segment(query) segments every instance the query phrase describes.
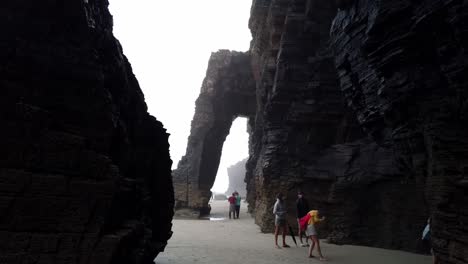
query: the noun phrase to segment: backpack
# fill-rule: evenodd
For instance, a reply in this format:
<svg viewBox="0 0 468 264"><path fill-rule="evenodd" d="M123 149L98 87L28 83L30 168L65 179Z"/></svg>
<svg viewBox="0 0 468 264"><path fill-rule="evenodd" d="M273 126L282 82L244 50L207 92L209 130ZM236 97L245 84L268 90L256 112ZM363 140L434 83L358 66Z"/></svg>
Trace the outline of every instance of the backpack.
<svg viewBox="0 0 468 264"><path fill-rule="evenodd" d="M311 217L311 216L308 212L305 216L299 219L300 230L303 231L307 229L307 227L309 220Z"/></svg>

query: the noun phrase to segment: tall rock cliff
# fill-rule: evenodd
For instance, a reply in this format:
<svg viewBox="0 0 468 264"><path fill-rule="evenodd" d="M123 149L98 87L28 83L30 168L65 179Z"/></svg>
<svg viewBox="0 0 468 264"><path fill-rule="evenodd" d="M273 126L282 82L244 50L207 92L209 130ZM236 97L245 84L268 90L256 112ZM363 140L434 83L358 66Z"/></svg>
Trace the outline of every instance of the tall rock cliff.
<svg viewBox="0 0 468 264"><path fill-rule="evenodd" d="M290 222L294 222L296 194L298 190L304 191L312 208L321 210L328 220L321 228L321 234L332 242L417 250L420 231L424 226L427 210L424 203L423 188L415 179L409 178L396 169L391 149L374 143L360 128L353 111L345 105L334 62L334 55L330 45L330 28L337 9L334 1L316 0L273 0L269 1L254 1L250 23L253 36L251 52L254 73L257 83L257 111L251 147L253 151L247 166L248 196L250 208L263 231L270 231L273 227L273 216L271 212L277 191L286 194L289 211Z"/></svg>
<svg viewBox="0 0 468 264"><path fill-rule="evenodd" d="M412 181L422 186L432 221L432 240L435 253L440 259L440 263L468 263L468 165L468 58L466 50L468 46L468 1L414 1L392 0L376 1L356 0L339 3L341 8L336 17L332 31L333 46L336 53L336 63L344 96L357 115L359 122L378 143L392 150L395 154L395 164L405 181Z"/></svg>
<svg viewBox="0 0 468 264"><path fill-rule="evenodd" d="M463 227L466 196L464 157L465 141L462 136L465 126L466 91L463 32L464 4L459 1L426 3L409 3L405 1L382 2L305 0L258 0L253 2L250 26L253 37L248 63L241 68L251 67L255 81L256 108L255 115L249 119L250 135L250 156L246 166L247 197L250 210L263 231L270 231L273 226L272 206L277 192L286 193L290 213L290 221L294 221L294 203L297 190L305 191L312 208L321 210L329 219L321 228L321 234L334 243L347 243L419 251L420 235L428 216L432 214L435 227L440 228L435 234L436 251L447 261L464 261L463 248L465 244ZM226 101L224 84L213 87L210 100L212 106ZM233 80L226 71L237 72L225 65L219 68L215 83L229 83ZM192 156L219 162L208 150L201 155ZM425 48L419 47L436 36L439 40ZM206 145L220 150L223 140ZM203 181L203 175L197 172L192 181ZM338 12L330 40L330 28L339 8ZM202 131L203 123L193 120L198 126L196 131ZM210 130L216 130L216 123L210 122ZM193 153L194 147L189 144L187 153ZM221 127L225 131L229 131L225 121ZM212 79L209 69L207 80ZM245 92L253 88L244 87Z"/></svg>
<svg viewBox="0 0 468 264"><path fill-rule="evenodd" d="M467 119L467 64L465 49L467 45L467 5L466 1L446 1L294 0L254 0L249 24L253 37L249 54L234 67L229 63L235 56L218 54L212 58L197 106L186 156L181 162L175 176L185 189L181 191L190 207L206 206L210 187L213 183L223 142L233 117L242 113L244 106L233 108L229 102L238 102L229 92L235 77L243 82L248 74L238 75L240 69L251 69L256 86L234 87L255 97L253 114L251 100L248 105L249 129L249 158L246 165L247 198L250 211L263 232L274 229L272 209L278 191L286 195L290 221L295 222L295 199L298 190L304 191L312 209L319 209L328 219L319 229L321 235L334 243L357 244L421 252L421 233L430 215L432 220L434 250L443 263L468 263L467 248L467 166L468 162ZM223 122L215 122L215 116L224 114L227 108L229 113ZM209 170L202 170L201 164L208 162ZM193 185L206 193L197 193L192 190Z"/></svg>
<svg viewBox="0 0 468 264"><path fill-rule="evenodd" d="M0 263L126 263L151 263L157 253L163 250L170 236L173 202L168 137L161 123L148 114L143 95L118 42L112 35L112 18L108 11L106 0L41 1L7 1L0 4L0 23L2 30L0 38L0 83L2 94L0 98L0 201Z"/></svg>

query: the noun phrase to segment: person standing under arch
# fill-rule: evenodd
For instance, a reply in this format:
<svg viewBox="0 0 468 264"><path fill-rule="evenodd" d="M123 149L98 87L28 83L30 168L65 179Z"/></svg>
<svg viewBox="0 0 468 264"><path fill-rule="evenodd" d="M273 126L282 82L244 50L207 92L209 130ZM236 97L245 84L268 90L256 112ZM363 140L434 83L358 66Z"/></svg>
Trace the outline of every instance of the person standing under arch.
<svg viewBox="0 0 468 264"><path fill-rule="evenodd" d="M235 195L234 195L236 199L235 207L235 211L237 219L239 219L240 209L241 201L241 197L237 191L234 192Z"/></svg>
<svg viewBox="0 0 468 264"><path fill-rule="evenodd" d="M228 198L229 206L229 219L231 219L231 212L233 216L232 216L235 220L236 215L235 210L236 209L235 206L236 202L235 193L231 193L233 194Z"/></svg>

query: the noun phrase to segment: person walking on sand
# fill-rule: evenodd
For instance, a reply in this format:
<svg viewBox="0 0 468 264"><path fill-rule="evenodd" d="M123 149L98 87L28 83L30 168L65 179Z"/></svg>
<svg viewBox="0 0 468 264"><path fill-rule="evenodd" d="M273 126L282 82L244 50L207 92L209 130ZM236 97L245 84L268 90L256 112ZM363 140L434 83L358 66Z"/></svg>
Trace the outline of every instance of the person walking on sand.
<svg viewBox="0 0 468 264"><path fill-rule="evenodd" d="M309 237L305 234L305 230L301 229L300 220L303 217L310 211L309 206L307 201L304 197L303 191L299 191L298 194L298 198L296 201L296 211L297 215L298 231L298 236L302 247L307 247L309 246L308 241ZM303 242L302 237L303 233L306 239L306 243L304 245Z"/></svg>
<svg viewBox="0 0 468 264"><path fill-rule="evenodd" d="M282 246L286 248L289 248L290 246L286 244L285 239L287 230L287 226L286 217L287 212L283 196L281 193L278 193L276 198L277 198L273 208L273 213L275 216L275 244L277 248L280 248L278 244L278 239L279 229L282 228L282 242L283 242Z"/></svg>
<svg viewBox="0 0 468 264"><path fill-rule="evenodd" d="M239 219L240 209L241 201L241 197L237 191L234 192L236 200L235 207L235 211L237 219Z"/></svg>
<svg viewBox="0 0 468 264"><path fill-rule="evenodd" d="M325 217L323 217L319 218L319 211L317 210L311 210L305 217L301 219L308 219L307 222L306 235L311 239L312 243L309 248L309 258L313 258L314 257L312 254L314 247L317 246L317 250L319 255L319 259L324 262L326 259L322 254L319 241L318 236L316 229L316 224L320 222L325 220Z"/></svg>
<svg viewBox="0 0 468 264"><path fill-rule="evenodd" d="M232 195L228 198L229 206L229 219L231 219L231 214L232 212L232 216L235 220L236 214L235 216L235 212L236 206L235 208L236 202L235 194L233 192Z"/></svg>

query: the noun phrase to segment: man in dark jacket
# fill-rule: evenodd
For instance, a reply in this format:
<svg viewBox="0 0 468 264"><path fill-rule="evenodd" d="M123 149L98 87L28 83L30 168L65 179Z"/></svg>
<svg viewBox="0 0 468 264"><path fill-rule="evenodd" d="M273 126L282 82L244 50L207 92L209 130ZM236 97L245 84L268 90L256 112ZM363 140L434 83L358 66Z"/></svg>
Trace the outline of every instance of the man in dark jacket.
<svg viewBox="0 0 468 264"><path fill-rule="evenodd" d="M305 232L305 230L301 230L300 225L300 221L299 223L300 218L304 217L309 211L309 206L307 201L304 197L303 191L299 191L298 194L298 198L296 201L297 216L298 228L298 235L302 247L307 247L309 246L308 242L308 238L306 235L306 242L307 243L303 244L302 236Z"/></svg>

